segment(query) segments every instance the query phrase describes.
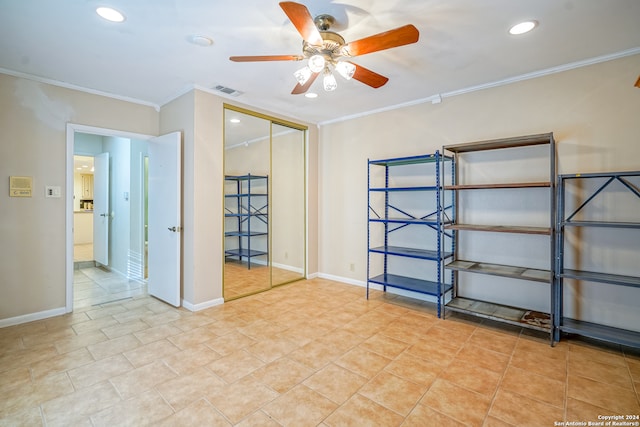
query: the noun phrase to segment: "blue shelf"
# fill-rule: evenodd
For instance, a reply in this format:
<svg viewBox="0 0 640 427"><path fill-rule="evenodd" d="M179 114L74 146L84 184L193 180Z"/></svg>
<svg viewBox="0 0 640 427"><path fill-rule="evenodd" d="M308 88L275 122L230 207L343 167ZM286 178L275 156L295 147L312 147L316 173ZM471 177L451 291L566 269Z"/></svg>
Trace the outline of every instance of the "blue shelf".
<svg viewBox="0 0 640 427"><path fill-rule="evenodd" d="M605 325L582 321L564 317L558 326L558 329L567 333L571 333L604 341L623 345L631 347L640 348L640 332L607 326Z"/></svg>
<svg viewBox="0 0 640 427"><path fill-rule="evenodd" d="M437 151L433 154L368 161L368 188L367 279L367 299L371 284L382 285L385 292L388 288L400 289L437 297L437 316L441 316L445 295L452 290L451 285L446 284L443 266L444 260L452 255L453 251L451 234L445 233L443 226L451 221L448 219L452 206L443 206L442 198L444 190L441 184L441 170L445 162L451 162L451 157L444 157ZM429 277L415 278L393 273L389 261L394 257L399 257L436 262L435 275L430 267ZM393 245L396 234L407 233L407 227L420 227L433 234L433 239L426 241L416 239L414 247ZM390 184L391 170L415 164L419 169L405 169L401 171L403 180L410 179L415 174L416 185L393 186ZM416 204L427 210L433 210L417 214L411 213L403 207L410 200L421 200ZM371 247L372 232L384 239L384 245ZM372 179L372 170L380 171L380 167L384 173L384 185L380 185L383 174L376 174ZM421 181L434 181L436 185L421 185ZM443 248L446 239L451 247L446 252ZM372 206L372 194L375 194L376 206ZM371 275L372 270L381 271L380 275ZM404 199L399 195L403 193L412 194ZM395 203L390 203L391 194ZM391 217L390 212L398 217Z"/></svg>

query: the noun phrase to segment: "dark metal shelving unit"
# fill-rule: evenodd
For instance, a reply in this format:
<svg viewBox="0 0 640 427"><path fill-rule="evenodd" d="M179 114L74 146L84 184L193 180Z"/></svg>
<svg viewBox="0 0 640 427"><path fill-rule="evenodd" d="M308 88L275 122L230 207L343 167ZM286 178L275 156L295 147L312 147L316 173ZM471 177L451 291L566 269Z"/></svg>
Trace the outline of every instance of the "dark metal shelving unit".
<svg viewBox="0 0 640 427"><path fill-rule="evenodd" d="M234 183L234 193L225 193L225 258L234 258L241 262L246 259L248 269L251 269L251 259L257 257L266 257L266 264L268 264L268 176L248 174L244 175L225 175L225 181ZM234 219L232 228L227 221L227 217ZM227 245L227 239L233 239L235 245ZM265 237L259 245L255 240L261 238ZM254 190L257 186L258 191Z"/></svg>
<svg viewBox="0 0 640 427"><path fill-rule="evenodd" d="M574 279L580 281L600 283L604 286L624 286L636 288L640 288L640 274L636 276L613 274L595 271L585 271L566 268L565 263L565 229L573 227L592 227L629 230L636 230L640 240L640 215L636 212L638 221L620 221L580 220L574 219L579 213L587 211L590 203L600 194L604 193L612 184L617 183L631 195L640 198L640 187L629 180L640 177L640 171L623 172L572 174L559 175L558 180L557 203L558 208L557 217L556 251L557 255L555 273L556 277L553 294L556 302L554 313L554 341L558 341L562 332L580 335L600 340L633 347L640 348L640 332L564 317L564 298L563 291L564 279ZM568 213L566 209L567 182L580 180L589 181L595 184L594 188L579 206Z"/></svg>
<svg viewBox="0 0 640 427"><path fill-rule="evenodd" d="M368 249L367 266L367 299L371 284L382 285L384 292L390 287L437 297L437 313L440 318L445 295L452 290L451 285L445 283L443 266L444 260L452 256L453 249L451 235L444 232L443 225L447 223L452 206L444 206L442 202L443 189L440 180L444 162L451 162L451 158L443 156L437 151L433 154L376 160L368 160L368 221L367 244ZM411 277L405 274L395 274L389 260L395 257L434 262L436 266L434 277ZM434 178L435 185L423 185L418 181L415 186L394 186L389 182L393 171L409 165L425 165L424 174ZM434 239L429 242L414 241L411 247L393 245L394 233L406 227L427 227L434 231ZM415 197L421 200L433 199L433 210L417 216L408 212L402 205L402 200L392 201L390 195L401 193L415 193ZM371 235L376 224L382 224L385 243L381 246L371 247ZM372 168L384 168L384 184L380 186L373 186ZM372 276L372 257L382 255L382 274ZM383 194L384 198L383 206L372 206L372 195L377 193ZM447 235L451 247L448 251L444 249ZM422 177L414 177L419 181ZM391 218L390 213L397 216Z"/></svg>
<svg viewBox="0 0 640 427"><path fill-rule="evenodd" d="M450 310L549 333L552 340L552 328L551 313L543 313L525 308L508 306L486 300L472 299L460 294L460 272L490 275L547 284L551 308L553 312L552 289L554 278L555 246L555 183L556 171L555 142L552 133L532 135L443 146L443 153L452 153L454 174L450 185L445 184L443 188L454 192L452 224L445 225L445 230L452 230L455 252L452 261L445 265L445 269L452 271L453 297L445 306L445 311ZM545 190L549 192L550 207L548 227L512 225L465 224L457 221L458 212L461 208L459 201L459 193L463 191L500 191L520 188L523 191L538 191ZM458 168L459 157L467 153L492 150L516 149L526 147L548 145L549 173L549 181L492 183L488 184L460 183ZM529 235L548 236L550 249L549 270L484 262L460 258L458 254L459 241L462 233L476 233L474 232L507 233Z"/></svg>

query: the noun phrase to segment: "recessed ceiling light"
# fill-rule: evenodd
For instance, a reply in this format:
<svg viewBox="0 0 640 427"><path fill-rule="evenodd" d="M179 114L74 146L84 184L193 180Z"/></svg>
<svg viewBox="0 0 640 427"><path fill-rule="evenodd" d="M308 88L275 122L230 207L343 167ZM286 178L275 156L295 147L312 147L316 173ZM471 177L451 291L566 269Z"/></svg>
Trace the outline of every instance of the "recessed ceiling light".
<svg viewBox="0 0 640 427"><path fill-rule="evenodd" d="M112 8L108 7L99 7L96 9L96 13L103 18L109 21L114 22L123 22L125 19L124 15L120 12Z"/></svg>
<svg viewBox="0 0 640 427"><path fill-rule="evenodd" d="M513 35L518 35L526 33L534 29L538 24L538 22L534 20L530 20L532 21L525 21L517 24L513 26L509 29L509 33Z"/></svg>
<svg viewBox="0 0 640 427"><path fill-rule="evenodd" d="M317 93L309 92L305 94L305 97L310 98L317 98L318 96L318 94Z"/></svg>
<svg viewBox="0 0 640 427"><path fill-rule="evenodd" d="M229 120L231 124L232 123L240 123L240 119L236 118L233 118Z"/></svg>
<svg viewBox="0 0 640 427"><path fill-rule="evenodd" d="M202 35L191 35L188 40L193 44L200 46L207 47L212 45L214 41L210 38L206 36Z"/></svg>

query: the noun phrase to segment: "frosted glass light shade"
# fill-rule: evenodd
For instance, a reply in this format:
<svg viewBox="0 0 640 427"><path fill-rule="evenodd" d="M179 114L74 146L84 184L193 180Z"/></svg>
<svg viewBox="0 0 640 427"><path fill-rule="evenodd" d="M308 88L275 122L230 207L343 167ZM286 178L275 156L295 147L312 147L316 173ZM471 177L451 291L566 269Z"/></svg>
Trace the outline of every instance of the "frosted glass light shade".
<svg viewBox="0 0 640 427"><path fill-rule="evenodd" d="M337 82L335 78L331 72L327 70L325 73L323 80L323 84L325 92L326 91L332 91L336 89L337 87Z"/></svg>
<svg viewBox="0 0 640 427"><path fill-rule="evenodd" d="M325 66L325 60L323 56L319 55L314 55L309 58L308 65L311 71L314 72L319 72L323 70Z"/></svg>
<svg viewBox="0 0 640 427"><path fill-rule="evenodd" d="M341 76L348 80L352 78L354 74L356 69L355 65L349 62L343 61L336 63L335 69L339 72Z"/></svg>

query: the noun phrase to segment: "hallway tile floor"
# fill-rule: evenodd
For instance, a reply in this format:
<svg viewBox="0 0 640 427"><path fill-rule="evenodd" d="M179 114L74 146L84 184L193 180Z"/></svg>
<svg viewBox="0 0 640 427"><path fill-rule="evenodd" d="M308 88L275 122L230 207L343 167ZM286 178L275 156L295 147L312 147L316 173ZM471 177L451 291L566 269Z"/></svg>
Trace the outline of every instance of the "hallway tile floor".
<svg viewBox="0 0 640 427"><path fill-rule="evenodd" d="M116 301L123 300L146 295L147 288L145 283L129 279L118 273L97 267L88 267L74 270L74 310L76 311L89 307Z"/></svg>
<svg viewBox="0 0 640 427"><path fill-rule="evenodd" d="M0 329L0 426L144 426L432 426L553 426L562 421L598 421L600 416L640 414L640 353L618 347L568 339L551 348L547 337L519 329L452 315L445 320L435 318L433 306L376 292L366 301L363 288L317 279L287 285L195 313L172 307L145 295L105 304L80 306L72 314Z"/></svg>

